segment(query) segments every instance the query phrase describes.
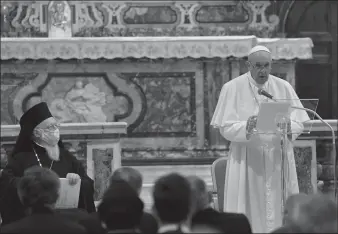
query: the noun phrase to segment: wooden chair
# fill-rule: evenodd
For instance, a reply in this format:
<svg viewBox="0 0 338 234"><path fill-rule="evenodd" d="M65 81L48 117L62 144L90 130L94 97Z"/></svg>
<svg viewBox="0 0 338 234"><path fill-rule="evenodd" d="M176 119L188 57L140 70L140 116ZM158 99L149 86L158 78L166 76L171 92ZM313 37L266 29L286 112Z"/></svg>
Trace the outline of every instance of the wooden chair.
<svg viewBox="0 0 338 234"><path fill-rule="evenodd" d="M213 163L211 167L211 171L213 184L213 193L216 197L217 202L213 202L215 203L215 209L216 209L222 212L224 208L224 197L225 177L226 167L228 158L226 157L221 157L216 160Z"/></svg>

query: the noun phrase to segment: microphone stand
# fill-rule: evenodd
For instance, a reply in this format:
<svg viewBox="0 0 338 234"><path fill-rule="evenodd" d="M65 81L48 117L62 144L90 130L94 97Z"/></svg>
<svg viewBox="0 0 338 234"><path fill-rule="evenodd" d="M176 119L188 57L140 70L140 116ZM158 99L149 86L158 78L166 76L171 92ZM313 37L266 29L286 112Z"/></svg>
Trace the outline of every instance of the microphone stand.
<svg viewBox="0 0 338 234"><path fill-rule="evenodd" d="M287 196L286 197L285 171L285 160L287 156L287 148L288 134L287 123L283 117L283 120L279 121L279 126L280 124L279 131L281 134L281 188L282 192L281 197L281 208L282 216L283 218L286 198ZM267 93L258 92L259 94L269 98L270 99L275 102L278 102L271 95L267 95Z"/></svg>
<svg viewBox="0 0 338 234"><path fill-rule="evenodd" d="M336 203L338 199L337 192L337 173L336 169L337 169L336 147L335 133L333 127L324 120L314 111L310 109L302 107L292 106L290 107L293 109L304 110L312 113L325 125L330 129L332 137L332 143L331 160L333 160L334 172L334 193L333 195L334 197ZM283 128L281 128L282 136L281 146L282 152L281 178L282 186L282 211L283 213L284 204L286 196L285 195L285 187L284 162L286 155L287 130ZM271 95L269 96L261 92L257 92L260 93L258 94L267 97L275 102L278 102Z"/></svg>

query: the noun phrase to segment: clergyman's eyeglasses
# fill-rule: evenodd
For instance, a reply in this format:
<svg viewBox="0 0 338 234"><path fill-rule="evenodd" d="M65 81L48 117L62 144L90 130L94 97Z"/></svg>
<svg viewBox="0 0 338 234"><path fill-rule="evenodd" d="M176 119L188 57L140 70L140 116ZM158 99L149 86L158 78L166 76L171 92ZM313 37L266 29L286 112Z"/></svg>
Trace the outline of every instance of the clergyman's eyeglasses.
<svg viewBox="0 0 338 234"><path fill-rule="evenodd" d="M50 131L54 131L60 128L60 124L58 123L54 123L47 126L42 128L43 130Z"/></svg>
<svg viewBox="0 0 338 234"><path fill-rule="evenodd" d="M257 65L250 63L251 66L255 69L259 71L264 70L262 69L267 70L271 67L271 64Z"/></svg>

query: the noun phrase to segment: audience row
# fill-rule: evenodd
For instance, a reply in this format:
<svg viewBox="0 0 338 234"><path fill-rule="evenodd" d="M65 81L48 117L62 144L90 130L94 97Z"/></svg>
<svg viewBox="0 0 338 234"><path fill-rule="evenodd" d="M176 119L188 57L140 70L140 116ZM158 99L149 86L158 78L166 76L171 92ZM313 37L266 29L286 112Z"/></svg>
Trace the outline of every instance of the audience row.
<svg viewBox="0 0 338 234"><path fill-rule="evenodd" d="M123 167L115 170L110 179L109 184L95 212L89 214L86 210L76 209L55 209L55 204L59 196L60 180L56 173L46 168L35 166L26 170L17 187L20 200L26 208L26 217L20 220L0 227L0 233L86 233L90 234L95 233L183 233L252 233L250 223L245 215L218 211L212 208L212 196L203 180L195 175L186 177L176 173L167 174L157 179L153 188L153 207L151 211L146 211L140 195L142 188L142 176L140 172L130 167ZM337 204L326 196L318 194L314 195L297 194L289 197L286 202L285 209L284 225L272 233L337 233Z"/></svg>

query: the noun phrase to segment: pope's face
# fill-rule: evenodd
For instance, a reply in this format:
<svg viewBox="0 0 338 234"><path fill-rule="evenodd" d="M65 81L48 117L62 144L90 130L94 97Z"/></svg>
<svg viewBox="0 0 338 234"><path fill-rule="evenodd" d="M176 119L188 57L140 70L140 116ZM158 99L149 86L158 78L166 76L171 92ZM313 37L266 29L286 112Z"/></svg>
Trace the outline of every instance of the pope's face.
<svg viewBox="0 0 338 234"><path fill-rule="evenodd" d="M263 84L268 80L270 72L271 72L271 62L272 64L271 54L267 52L263 51L259 51L249 56L248 61L248 67L252 77L258 84Z"/></svg>

